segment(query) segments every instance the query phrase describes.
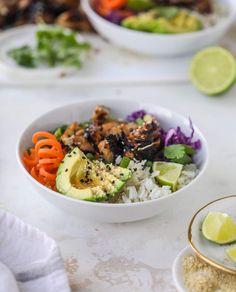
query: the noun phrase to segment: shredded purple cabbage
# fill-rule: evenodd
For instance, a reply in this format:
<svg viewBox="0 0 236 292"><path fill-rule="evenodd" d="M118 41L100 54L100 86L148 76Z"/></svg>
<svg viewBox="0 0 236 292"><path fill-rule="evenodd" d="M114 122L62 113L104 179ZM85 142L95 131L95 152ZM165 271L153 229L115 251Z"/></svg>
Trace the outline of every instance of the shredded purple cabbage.
<svg viewBox="0 0 236 292"><path fill-rule="evenodd" d="M107 15L104 18L109 21L115 24L119 25L124 18L128 16L122 15L123 14L119 12L121 11L115 10L114 10L112 11Z"/></svg>
<svg viewBox="0 0 236 292"><path fill-rule="evenodd" d="M144 110L138 110L140 111L136 111L127 116L126 119L128 122L135 122L138 118L142 118L141 119L146 115L146 111Z"/></svg>
<svg viewBox="0 0 236 292"><path fill-rule="evenodd" d="M167 146L175 144L183 144L191 146L193 149L197 150L201 148L201 142L199 139L195 141L193 141L194 133L194 128L191 120L189 117L189 124L191 131L191 132L190 136L187 136L184 134L179 126L176 129L172 128L170 129L166 132L163 131L163 135L164 145Z"/></svg>

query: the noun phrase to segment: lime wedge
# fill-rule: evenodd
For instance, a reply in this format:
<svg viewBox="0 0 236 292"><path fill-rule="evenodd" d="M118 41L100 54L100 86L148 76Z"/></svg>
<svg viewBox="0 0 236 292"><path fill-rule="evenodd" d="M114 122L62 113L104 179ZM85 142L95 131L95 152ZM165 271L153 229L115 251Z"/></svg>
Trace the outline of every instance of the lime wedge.
<svg viewBox="0 0 236 292"><path fill-rule="evenodd" d="M202 225L202 232L205 238L213 242L220 244L227 244L236 241L236 225L233 220L230 216L224 213L218 212L209 212L207 216L205 218Z"/></svg>
<svg viewBox="0 0 236 292"><path fill-rule="evenodd" d="M183 166L182 164L166 162L154 162L153 165L153 171L159 171L159 175L155 177L158 183L159 183L162 185L166 185L171 186L172 190L175 191L177 187L178 177L179 179Z"/></svg>
<svg viewBox="0 0 236 292"><path fill-rule="evenodd" d="M190 67L190 78L193 84L196 88L202 92L207 95L217 95L226 91L233 85L236 79L236 63L234 58L232 54L228 51L220 47L211 47L202 50L193 57Z"/></svg>
<svg viewBox="0 0 236 292"><path fill-rule="evenodd" d="M226 254L228 255L230 259L236 263L236 245L235 245L231 247L226 250Z"/></svg>

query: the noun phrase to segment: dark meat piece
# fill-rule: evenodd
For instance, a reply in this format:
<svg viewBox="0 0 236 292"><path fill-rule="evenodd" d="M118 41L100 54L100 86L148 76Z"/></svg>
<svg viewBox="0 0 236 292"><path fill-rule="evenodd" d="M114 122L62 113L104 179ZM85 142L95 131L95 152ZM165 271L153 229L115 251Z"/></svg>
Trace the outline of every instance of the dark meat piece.
<svg viewBox="0 0 236 292"><path fill-rule="evenodd" d="M90 125L90 126L84 129L84 137L88 140L90 144L92 144L94 149L97 151L98 151L98 147L97 145L103 140L103 136L101 131L101 127L95 127L94 125Z"/></svg>
<svg viewBox="0 0 236 292"><path fill-rule="evenodd" d="M145 123L137 128L130 131L128 135L127 136L129 144L131 144L136 147L134 148L143 147L150 144L155 141L155 140L160 138L160 129L159 125L155 119L152 119L152 121Z"/></svg>
<svg viewBox="0 0 236 292"><path fill-rule="evenodd" d="M196 3L193 6L194 9L201 13L206 14L212 13L212 6L209 0L199 0L194 2Z"/></svg>
<svg viewBox="0 0 236 292"><path fill-rule="evenodd" d="M14 17L15 14L17 10L17 0L0 0L0 27L2 27L9 23Z"/></svg>
<svg viewBox="0 0 236 292"><path fill-rule="evenodd" d="M74 146L78 146L82 151L87 152L94 153L95 151L94 147L90 142L85 136L85 132L84 129L80 129L82 130L77 131L75 135L74 134L73 143Z"/></svg>
<svg viewBox="0 0 236 292"><path fill-rule="evenodd" d="M125 124L121 124L121 128L125 135L128 136L130 133L131 132L136 129L138 128L138 124L132 122Z"/></svg>
<svg viewBox="0 0 236 292"><path fill-rule="evenodd" d="M152 161L153 159L153 158L160 148L160 142L161 144L160 138L159 140L148 145L144 147L140 148L137 149L136 154L136 158L142 160L144 159Z"/></svg>
<svg viewBox="0 0 236 292"><path fill-rule="evenodd" d="M88 21L85 15L79 7L79 0L13 0L0 0L0 28L31 23L42 23L42 21L49 24L56 23L73 29L85 31L93 31L91 26Z"/></svg>
<svg viewBox="0 0 236 292"><path fill-rule="evenodd" d="M77 10L68 10L70 11L66 11L61 14L56 18L55 23L64 27L66 27L75 30L79 30L91 32L92 31L92 27L89 23L87 19L84 14L83 14Z"/></svg>
<svg viewBox="0 0 236 292"><path fill-rule="evenodd" d="M110 111L107 107L98 105L95 109L92 115L92 121L95 126L98 126L103 124L109 120L109 117Z"/></svg>
<svg viewBox="0 0 236 292"><path fill-rule="evenodd" d="M122 131L121 124L118 122L112 121L114 122L108 122L102 125L101 127L102 135L105 137L111 134L116 135L120 135Z"/></svg>
<svg viewBox="0 0 236 292"><path fill-rule="evenodd" d="M114 158L114 154L111 150L111 148L108 141L106 140L101 141L98 145L98 148L100 155L104 158L106 162L113 162Z"/></svg>
<svg viewBox="0 0 236 292"><path fill-rule="evenodd" d="M155 153L159 150L161 142L160 126L156 119L153 118L150 122L144 124L135 129L132 130L127 136L128 143L127 147L129 148L126 152L127 156L131 158L132 158L130 154L133 152L135 157L140 160L145 159L147 159L152 160Z"/></svg>
<svg viewBox="0 0 236 292"><path fill-rule="evenodd" d="M196 10L197 11L204 14L211 13L212 11L212 6L210 0L154 0L157 4L169 6L172 5L183 7Z"/></svg>
<svg viewBox="0 0 236 292"><path fill-rule="evenodd" d="M79 130L79 126L77 122L73 122L75 123L70 124L66 129L61 137L61 139L63 142L70 137L75 134L75 132Z"/></svg>
<svg viewBox="0 0 236 292"><path fill-rule="evenodd" d="M126 156L131 159L135 158L139 160L147 159L148 160L153 160L161 145L161 128L156 118L151 118L150 121L141 125L131 122L110 121L109 109L103 106L97 106L92 117L92 123L85 127L83 124L79 125L76 123L72 123L66 130L62 136L61 140L65 146L72 148L78 146L83 151L93 153L97 159L102 159L106 162L114 162L117 156Z"/></svg>

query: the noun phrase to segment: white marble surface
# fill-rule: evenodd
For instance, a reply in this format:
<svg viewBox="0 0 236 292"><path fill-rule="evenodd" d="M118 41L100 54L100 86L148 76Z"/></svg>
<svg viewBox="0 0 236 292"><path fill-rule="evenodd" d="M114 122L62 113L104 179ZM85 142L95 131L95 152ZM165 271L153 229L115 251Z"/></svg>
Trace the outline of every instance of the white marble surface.
<svg viewBox="0 0 236 292"><path fill-rule="evenodd" d="M227 94L221 97L206 97L197 92L189 85L160 85L156 86L115 88L111 87L73 87L67 88L47 87L43 88L7 87L1 86L0 91L0 131L1 135L0 152L0 182L1 188L0 207L10 211L24 220L46 232L57 241L63 255L73 291L92 292L122 292L131 291L144 292L148 291L167 292L176 291L171 276L171 265L176 255L187 243L187 226L190 218L197 209L205 203L222 195L235 193L236 143L235 125L236 121L236 86ZM44 112L62 104L75 101L81 98L100 97L125 97L129 99L144 99L175 110L185 115L189 115L204 133L209 143L210 153L210 163L205 175L194 187L189 193L186 199L167 212L151 219L135 223L110 225L83 221L79 218L73 218L68 214L64 214L39 196L21 172L17 164L15 156L15 147L17 138L21 130L33 119Z"/></svg>
<svg viewBox="0 0 236 292"><path fill-rule="evenodd" d="M88 87L74 86L66 87L62 86L40 87L0 86L0 131L1 135L0 152L0 207L9 211L31 224L46 232L57 241L64 259L73 292L137 292L176 292L171 274L171 268L173 261L177 254L187 243L187 228L189 220L197 209L207 202L224 195L236 193L235 179L236 175L236 136L235 132L236 116L236 86L228 93L221 97L206 97L202 95L189 85L163 85L157 85L129 87L128 86L118 87L92 86ZM41 198L21 172L17 164L15 156L15 148L18 135L31 120L54 107L83 98L91 98L108 97L112 98L123 97L153 102L190 116L203 132L208 140L210 152L210 162L205 174L190 191L186 199L174 207L170 207L169 211L151 219L139 222L123 224L101 224L83 221L79 218L73 218L57 209ZM232 50L236 55L235 38L235 29L223 41L224 45Z"/></svg>

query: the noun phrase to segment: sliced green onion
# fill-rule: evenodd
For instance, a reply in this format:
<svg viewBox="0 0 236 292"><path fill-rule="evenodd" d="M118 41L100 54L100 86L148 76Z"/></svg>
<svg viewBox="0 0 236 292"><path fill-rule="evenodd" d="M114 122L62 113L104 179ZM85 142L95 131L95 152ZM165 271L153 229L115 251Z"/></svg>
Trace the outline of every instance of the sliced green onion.
<svg viewBox="0 0 236 292"><path fill-rule="evenodd" d="M119 166L123 168L127 168L131 160L127 157L124 156L121 160Z"/></svg>
<svg viewBox="0 0 236 292"><path fill-rule="evenodd" d="M91 123L91 121L86 121L82 123L81 122L81 126L84 128L90 127L89 126Z"/></svg>
<svg viewBox="0 0 236 292"><path fill-rule="evenodd" d="M54 134L54 136L58 139L60 139L62 135L65 131L67 127L67 125L62 125L64 126L59 127L55 130L53 134Z"/></svg>
<svg viewBox="0 0 236 292"><path fill-rule="evenodd" d="M95 156L91 153L87 153L86 156L89 160L94 160L95 158Z"/></svg>
<svg viewBox="0 0 236 292"><path fill-rule="evenodd" d="M153 164L153 162L151 161L147 161L145 164L146 167L152 168Z"/></svg>
<svg viewBox="0 0 236 292"><path fill-rule="evenodd" d="M138 118L138 120L137 118L135 122L137 123L135 124L142 125L144 124L144 120L140 118Z"/></svg>

